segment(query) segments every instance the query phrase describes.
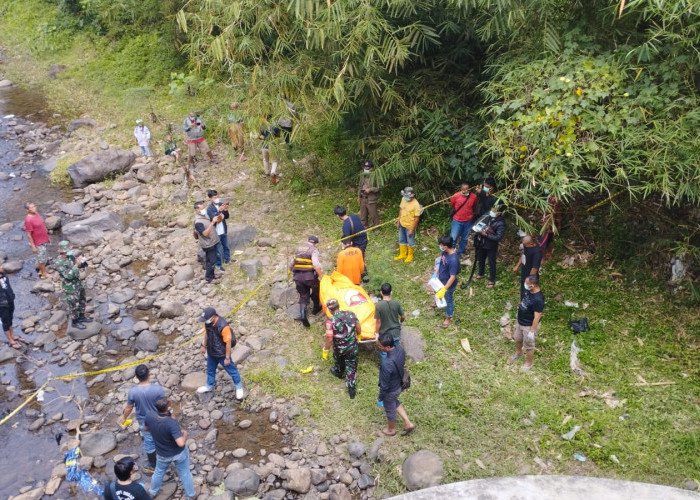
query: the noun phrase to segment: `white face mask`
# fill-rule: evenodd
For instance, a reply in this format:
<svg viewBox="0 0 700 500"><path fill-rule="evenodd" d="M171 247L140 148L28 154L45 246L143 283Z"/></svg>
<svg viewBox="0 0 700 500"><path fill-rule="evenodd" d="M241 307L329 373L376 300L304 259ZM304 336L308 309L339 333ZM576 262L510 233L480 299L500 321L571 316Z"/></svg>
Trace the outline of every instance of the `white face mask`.
<svg viewBox="0 0 700 500"><path fill-rule="evenodd" d="M495 218L497 216L496 212L492 211L490 211L489 214L490 217Z"/></svg>
<svg viewBox="0 0 700 500"><path fill-rule="evenodd" d="M213 200L215 204L218 204L216 205L220 204L220 198L216 197L218 198L216 198Z"/></svg>
<svg viewBox="0 0 700 500"><path fill-rule="evenodd" d="M207 213L206 209L202 209L199 213L201 214L199 215L206 216L207 214Z"/></svg>
<svg viewBox="0 0 700 500"><path fill-rule="evenodd" d="M371 174L371 170L367 169L364 169L363 171L365 175L367 175Z"/></svg>
<svg viewBox="0 0 700 500"><path fill-rule="evenodd" d="M523 285L525 290L530 291L532 288L532 286L527 283L523 283L525 284Z"/></svg>
<svg viewBox="0 0 700 500"><path fill-rule="evenodd" d="M486 186L482 186L484 187L482 188L485 193L488 193L490 190L490 188Z"/></svg>

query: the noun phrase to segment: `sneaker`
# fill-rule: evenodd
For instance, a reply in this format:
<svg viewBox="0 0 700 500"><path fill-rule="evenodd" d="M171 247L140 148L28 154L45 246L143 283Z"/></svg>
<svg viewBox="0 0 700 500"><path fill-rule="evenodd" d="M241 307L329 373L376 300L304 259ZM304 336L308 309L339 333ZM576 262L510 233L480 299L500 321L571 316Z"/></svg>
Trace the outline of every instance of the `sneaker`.
<svg viewBox="0 0 700 500"><path fill-rule="evenodd" d="M223 269L223 266L219 266L221 267L218 267L218 270L222 272L225 272L226 271L224 267Z"/></svg>
<svg viewBox="0 0 700 500"><path fill-rule="evenodd" d="M245 398L245 389L242 387L235 389L235 396L237 400L241 400Z"/></svg>
<svg viewBox="0 0 700 500"><path fill-rule="evenodd" d="M206 385L202 386L201 386L195 391L198 393L204 393L211 392L213 389L213 387Z"/></svg>

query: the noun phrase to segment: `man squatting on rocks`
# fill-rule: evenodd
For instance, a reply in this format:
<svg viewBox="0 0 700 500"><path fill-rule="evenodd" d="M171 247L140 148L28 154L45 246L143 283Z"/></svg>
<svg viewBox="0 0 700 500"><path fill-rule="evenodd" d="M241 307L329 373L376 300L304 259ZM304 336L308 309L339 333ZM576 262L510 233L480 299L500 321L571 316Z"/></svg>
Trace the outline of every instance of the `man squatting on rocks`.
<svg viewBox="0 0 700 500"><path fill-rule="evenodd" d="M153 474L156 466L156 449L152 434L146 428L146 417L148 413L156 412L156 408L155 404L158 399L166 397L164 389L158 384L152 384L150 381L150 369L144 364L139 364L134 371L139 383L130 389L128 393L127 402L119 422L122 426L130 414L135 409L137 421L139 425L139 430L143 440L144 449L148 459L149 466L142 469L146 474Z"/></svg>
<svg viewBox="0 0 700 500"><path fill-rule="evenodd" d="M293 273L293 279L299 296L300 314L299 319L306 328L310 327L307 315L307 308L310 301L313 301L313 308L311 313L314 315L319 313L322 309L319 297L319 288L320 284L319 279L323 276L323 272L320 261L319 254L317 247L319 240L317 236L312 235L308 237L308 241L296 248L294 256L290 264L289 270Z"/></svg>
<svg viewBox="0 0 700 500"><path fill-rule="evenodd" d="M212 392L216 382L216 368L221 364L232 379L235 387L235 396L239 401L245 397L244 387L238 370L231 357L231 349L236 343L235 335L225 318L218 316L214 308L206 307L198 320L204 323L205 331L202 347L202 352L206 354L207 364L207 384L196 389L198 393Z"/></svg>
<svg viewBox="0 0 700 500"><path fill-rule="evenodd" d="M152 497L146 491L142 483L134 483L131 479L135 464L134 460L127 455L114 463L114 472L117 479L108 483L104 489L104 500L150 500Z"/></svg>
<svg viewBox="0 0 700 500"><path fill-rule="evenodd" d="M48 259L47 253L48 245L50 241L44 220L37 211L35 203L28 202L24 204L27 212L24 223L27 236L32 252L36 254L37 264L37 269L41 278L44 279L48 277L45 267Z"/></svg>
<svg viewBox="0 0 700 500"><path fill-rule="evenodd" d="M349 397L354 400L356 393L356 376L358 363L359 347L357 339L361 332L361 327L357 317L352 311L340 311L337 299L329 299L326 304L331 316L326 322L326 331L324 347L322 353L322 359L327 360L331 344L333 345L334 366L330 368L331 374L340 379L345 378Z"/></svg>
<svg viewBox="0 0 700 500"><path fill-rule="evenodd" d="M216 262L218 243L219 245L219 237L215 229L216 224L222 221L224 216L221 213L210 220L208 215L207 210L204 206L204 202L199 201L194 203L195 218L194 223L195 236L199 244L205 255L204 259L205 269L205 279L207 283L214 284L219 284L218 278L221 276L216 276L214 271Z"/></svg>
<svg viewBox="0 0 700 500"><path fill-rule="evenodd" d="M384 356L381 361L379 376L379 392L378 401L383 402L383 406L387 419L387 427L380 432L384 435L393 437L396 433L395 424L397 412L404 422L404 429L400 435L405 436L409 434L417 427L410 420L404 407L398 398L402 391L402 384L405 367L405 352L399 345L395 345L393 336L387 332L379 336L378 343L379 349Z"/></svg>
<svg viewBox="0 0 700 500"><path fill-rule="evenodd" d="M61 285L66 295L66 300L70 316L72 321L71 327L82 330L86 328L84 324L93 320L85 317L86 299L86 293L84 285L80 277L80 268L86 267L87 263L83 261L82 256L75 258L72 252L69 248L69 242L64 240L59 243L58 256L52 265L58 273L61 279Z"/></svg>
<svg viewBox="0 0 700 500"><path fill-rule="evenodd" d="M207 215L211 221L220 214L223 216L223 219L215 225L216 232L219 237L219 242L217 246L216 259L216 266L220 271L224 271L223 264L230 264L230 250L228 244L226 220L230 217L229 211L230 203L226 202L222 203L216 190L208 190L207 195L211 203L207 207Z"/></svg>
<svg viewBox="0 0 700 500"><path fill-rule="evenodd" d="M178 475L182 483L183 489L188 499L197 497L192 474L190 470L189 449L185 446L187 439L187 431L181 429L177 421L173 418L171 405L169 400L164 397L157 400L155 404L156 411L147 414L145 423L148 431L152 434L156 449L156 469L149 488L149 493L155 497L160 490L164 476L171 463L175 466Z"/></svg>

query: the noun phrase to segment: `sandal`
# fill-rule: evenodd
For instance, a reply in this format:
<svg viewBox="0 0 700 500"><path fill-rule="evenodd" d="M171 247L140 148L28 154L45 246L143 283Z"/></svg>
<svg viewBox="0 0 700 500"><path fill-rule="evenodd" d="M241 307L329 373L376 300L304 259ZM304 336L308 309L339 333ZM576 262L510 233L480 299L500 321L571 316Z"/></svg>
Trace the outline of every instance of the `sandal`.
<svg viewBox="0 0 700 500"><path fill-rule="evenodd" d="M523 357L523 354L513 354L509 359L509 363L514 363Z"/></svg>
<svg viewBox="0 0 700 500"><path fill-rule="evenodd" d="M396 435L396 432L392 433L388 433L383 430L383 429L377 433L377 436L382 437L392 437Z"/></svg>
<svg viewBox="0 0 700 500"><path fill-rule="evenodd" d="M451 321L446 320L441 324L438 326L441 328L447 328L451 325Z"/></svg>
<svg viewBox="0 0 700 500"><path fill-rule="evenodd" d="M493 288L495 284L494 282L488 282L486 286L486 288Z"/></svg>
<svg viewBox="0 0 700 500"><path fill-rule="evenodd" d="M475 280L480 280L485 278L485 276L483 275L479 276L474 277Z"/></svg>
<svg viewBox="0 0 700 500"><path fill-rule="evenodd" d="M401 432L401 436L407 436L412 433L415 430L416 426L417 425L412 426L412 427L405 429Z"/></svg>
<svg viewBox="0 0 700 500"><path fill-rule="evenodd" d="M9 343L9 346L14 349L18 350L22 349L22 345L17 341L11 343Z"/></svg>
<svg viewBox="0 0 700 500"><path fill-rule="evenodd" d="M15 336L14 338L16 342L21 342L26 344L28 343L26 339L20 336Z"/></svg>

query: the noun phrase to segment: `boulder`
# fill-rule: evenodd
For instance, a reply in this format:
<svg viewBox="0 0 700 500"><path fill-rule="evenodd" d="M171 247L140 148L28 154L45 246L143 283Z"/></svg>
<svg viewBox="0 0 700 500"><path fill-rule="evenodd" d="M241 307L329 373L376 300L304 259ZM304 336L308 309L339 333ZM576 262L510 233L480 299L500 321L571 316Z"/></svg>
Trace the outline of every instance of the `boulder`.
<svg viewBox="0 0 700 500"><path fill-rule="evenodd" d="M57 338L54 332L48 331L41 334L34 340L33 345L36 347L42 347L47 344L54 342Z"/></svg>
<svg viewBox="0 0 700 500"><path fill-rule="evenodd" d="M5 346L0 347L0 363L4 363L4 362L15 358L16 355L19 351L16 350L7 346L8 345L3 345Z"/></svg>
<svg viewBox="0 0 700 500"><path fill-rule="evenodd" d="M439 456L432 452L427 450L421 450L410 455L404 462L402 466L402 476L409 491L413 491L439 485L443 478L443 463Z"/></svg>
<svg viewBox="0 0 700 500"><path fill-rule="evenodd" d="M278 283L271 289L268 304L275 309L285 309L298 301L298 295L295 287L290 285Z"/></svg>
<svg viewBox="0 0 700 500"><path fill-rule="evenodd" d="M423 338L419 329L415 327L406 326L402 325L401 330L401 340L400 342L408 358L415 362L421 362L425 360L424 347L425 349L425 341Z"/></svg>
<svg viewBox="0 0 700 500"><path fill-rule="evenodd" d="M6 79L2 79L1 81L0 79L0 88L2 88L9 87L13 85L13 82L10 80Z"/></svg>
<svg viewBox="0 0 700 500"><path fill-rule="evenodd" d="M73 202L69 203L60 203L60 210L65 213L69 215L78 216L82 215L84 210L84 204L80 202Z"/></svg>
<svg viewBox="0 0 700 500"><path fill-rule="evenodd" d="M349 491L347 487L343 484L332 484L328 490L329 494L329 500L352 500L352 496Z"/></svg>
<svg viewBox="0 0 700 500"><path fill-rule="evenodd" d="M111 432L103 431L99 431L89 434L81 434L80 441L80 451L83 456L92 457L96 457L104 455L110 452L116 447L117 443L115 435Z"/></svg>
<svg viewBox="0 0 700 500"><path fill-rule="evenodd" d="M173 318L181 316L184 314L184 306L181 302L177 301L167 301L162 303L160 307L160 313L162 317L167 318Z"/></svg>
<svg viewBox="0 0 700 500"><path fill-rule="evenodd" d="M161 275L163 276L158 276L150 280L146 285L146 289L151 292L161 291L170 286L171 282L171 277L168 275Z"/></svg>
<svg viewBox="0 0 700 500"><path fill-rule="evenodd" d="M238 364L242 362L250 356L252 352L248 346L240 344L237 344L233 349L231 354L231 358L234 363Z"/></svg>
<svg viewBox="0 0 700 500"><path fill-rule="evenodd" d="M258 275L258 271L262 268L262 262L258 259L249 259L241 261L240 266L241 269L247 277L252 279L256 279Z"/></svg>
<svg viewBox="0 0 700 500"><path fill-rule="evenodd" d="M45 225L48 230L56 230L60 228L62 224L62 223L61 219L57 216L50 216L45 218Z"/></svg>
<svg viewBox="0 0 700 500"><path fill-rule="evenodd" d="M105 150L91 154L68 167L68 172L74 187L84 187L89 184L102 181L108 176L118 173L125 172L133 163L136 157L134 153L130 151L120 150Z"/></svg>
<svg viewBox="0 0 700 500"><path fill-rule="evenodd" d="M188 282L194 278L194 270L192 266L188 264L180 267L174 276L173 281L175 285L177 285L182 282Z"/></svg>
<svg viewBox="0 0 700 500"><path fill-rule="evenodd" d="M94 321L93 322L85 324L86 329L76 329L71 324L68 328L66 333L75 340L84 340L92 337L100 333L102 326L100 322Z"/></svg>
<svg viewBox="0 0 700 500"><path fill-rule="evenodd" d="M359 458L366 453L368 446L361 442L353 442L349 443L347 448L349 455L353 458Z"/></svg>
<svg viewBox="0 0 700 500"><path fill-rule="evenodd" d="M140 332L135 343L135 348L139 350L152 352L157 350L160 341L157 335L149 330Z"/></svg>
<svg viewBox="0 0 700 500"><path fill-rule="evenodd" d="M80 247L101 242L106 231L123 231L123 222L119 215L109 211L105 210L93 214L89 218L69 223L63 227L63 237L73 244Z"/></svg>
<svg viewBox="0 0 700 500"><path fill-rule="evenodd" d="M260 247L273 247L277 244L277 240L274 238L259 238L257 241L257 245Z"/></svg>
<svg viewBox="0 0 700 500"><path fill-rule="evenodd" d="M46 326L50 327L55 325L56 326L60 326L64 324L68 318L67 312L63 310L56 310L46 322Z"/></svg>
<svg viewBox="0 0 700 500"><path fill-rule="evenodd" d="M227 236L230 250L236 250L246 247L255 237L257 235L257 231L254 227L238 223L236 224L231 224L227 226Z"/></svg>
<svg viewBox="0 0 700 500"><path fill-rule="evenodd" d="M30 293L53 293L55 290L53 282L47 280L43 280L38 282L31 288Z"/></svg>
<svg viewBox="0 0 700 500"><path fill-rule="evenodd" d="M68 126L68 131L71 132L83 127L89 127L93 128L98 124L94 119L88 118L79 118L71 121Z"/></svg>
<svg viewBox="0 0 700 500"><path fill-rule="evenodd" d="M123 288L110 293L109 298L110 301L116 304L121 304L125 303L134 298L135 294L134 290L130 288Z"/></svg>
<svg viewBox="0 0 700 500"><path fill-rule="evenodd" d="M286 489L300 493L306 493L309 491L311 484L311 471L307 468L298 468L296 469L289 469L285 471L286 479Z"/></svg>
<svg viewBox="0 0 700 500"><path fill-rule="evenodd" d="M145 330L148 330L149 326L147 322L142 320L141 321L137 321L133 326L133 330L135 333L139 333Z"/></svg>
<svg viewBox="0 0 700 500"><path fill-rule="evenodd" d="M207 375L203 372L191 372L185 375L181 383L181 387L184 389L196 389L201 386L206 385Z"/></svg>
<svg viewBox="0 0 700 500"><path fill-rule="evenodd" d="M245 468L247 469L235 469L230 472L229 473L224 482L226 489L230 491L235 495L246 497L255 495L260 483L260 478L253 470Z"/></svg>
<svg viewBox="0 0 700 500"><path fill-rule="evenodd" d="M136 302L135 307L136 309L141 310L147 310L153 307L154 304L156 300L156 295L151 295L153 296L148 296L141 299Z"/></svg>
<svg viewBox="0 0 700 500"><path fill-rule="evenodd" d="M134 337L135 333L132 329L126 328L122 328L112 333L114 334L113 335L116 339L121 341L130 339L130 338Z"/></svg>
<svg viewBox="0 0 700 500"><path fill-rule="evenodd" d="M17 272L21 270L23 265L23 261L19 260L10 260L2 264L3 271L4 271L8 274L12 274Z"/></svg>

